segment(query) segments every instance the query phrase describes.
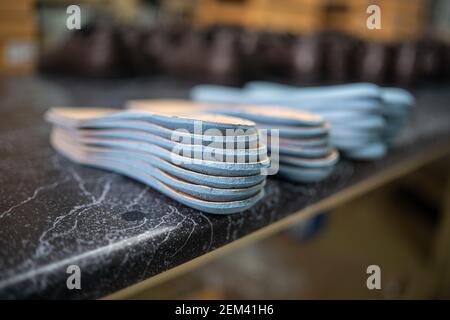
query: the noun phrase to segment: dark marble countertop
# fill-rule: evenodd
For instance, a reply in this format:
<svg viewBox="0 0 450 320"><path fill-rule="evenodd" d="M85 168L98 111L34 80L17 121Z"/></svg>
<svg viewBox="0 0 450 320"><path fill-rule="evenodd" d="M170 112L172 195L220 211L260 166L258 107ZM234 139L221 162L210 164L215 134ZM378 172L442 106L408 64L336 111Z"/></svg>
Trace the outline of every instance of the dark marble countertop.
<svg viewBox="0 0 450 320"><path fill-rule="evenodd" d="M403 161L435 148L448 145L450 141L450 93L447 87L429 87L415 90L419 103L414 109L410 125L403 133L394 149L384 159L373 162L361 162L341 161L333 175L327 181L309 185L297 185L272 178L268 180L265 198L252 209L240 214L221 216L205 214L184 206L141 184L119 175L76 165L57 154L48 144L50 126L41 118L49 105L121 107L127 99L158 97L186 97L190 84L167 79L99 80L84 80L36 77L8 78L0 80L0 298L98 298L114 292L184 263L269 225ZM68 290L66 286L67 266L77 264L82 272L82 290Z"/></svg>

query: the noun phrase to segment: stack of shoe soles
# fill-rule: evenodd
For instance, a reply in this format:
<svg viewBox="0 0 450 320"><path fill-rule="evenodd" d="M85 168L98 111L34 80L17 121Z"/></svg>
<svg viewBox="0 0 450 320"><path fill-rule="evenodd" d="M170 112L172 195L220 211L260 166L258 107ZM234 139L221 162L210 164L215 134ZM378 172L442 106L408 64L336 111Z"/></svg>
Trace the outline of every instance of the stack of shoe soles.
<svg viewBox="0 0 450 320"><path fill-rule="evenodd" d="M208 85L202 85L194 87L191 92L191 97L195 100L201 102L211 102L231 104L251 104L271 106L275 105L306 110L319 114L330 123L330 142L339 149L348 157L353 159L368 160L381 158L386 154L387 148L392 142L400 129L405 124L408 114L409 106L413 104L414 99L407 91L395 88L382 88L373 84L363 83L339 85L322 87L301 88L266 82L250 82L242 89Z"/></svg>
<svg viewBox="0 0 450 320"><path fill-rule="evenodd" d="M328 177L332 172L339 158L338 151L329 144L329 126L321 116L309 112L287 108L264 108L259 106L241 105L230 108L226 105L210 103L198 103L187 101L165 100L128 101L127 108L155 112L162 110L176 114L184 110L197 111L200 115L202 112L219 114L247 119L256 123L258 128L268 130L261 130L262 135L265 139L273 166L279 160L279 175L292 181L305 183L321 181Z"/></svg>
<svg viewBox="0 0 450 320"><path fill-rule="evenodd" d="M225 214L244 211L252 206L264 196L265 177L262 173L270 166L267 149L259 140L259 134L254 122L238 118L213 114L191 115L187 114L171 115L144 111L84 108L51 108L46 114L46 119L52 124L51 143L55 149L70 159L78 163L117 172L137 180L188 206L208 213Z"/></svg>

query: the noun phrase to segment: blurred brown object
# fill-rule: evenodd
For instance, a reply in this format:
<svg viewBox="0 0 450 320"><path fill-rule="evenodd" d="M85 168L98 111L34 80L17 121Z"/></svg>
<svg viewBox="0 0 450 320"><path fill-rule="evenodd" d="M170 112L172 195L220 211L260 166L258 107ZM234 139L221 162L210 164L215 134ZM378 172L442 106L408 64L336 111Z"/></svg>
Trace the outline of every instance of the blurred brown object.
<svg viewBox="0 0 450 320"><path fill-rule="evenodd" d="M169 32L164 35L161 40L162 45L158 59L162 72L175 76L192 79L199 81L204 81L221 84L234 84L238 81L240 68L239 64L238 49L239 34L231 29L215 29L208 32L196 32L192 30L184 30L176 32Z"/></svg>
<svg viewBox="0 0 450 320"><path fill-rule="evenodd" d="M282 1L276 0L260 0L255 1L248 14L247 27L252 29L261 30L265 30L273 32L308 33L315 33L323 30L324 22L324 9L326 2L322 0L313 1L309 0L286 0Z"/></svg>
<svg viewBox="0 0 450 320"><path fill-rule="evenodd" d="M21 0L17 1L11 0L4 0L0 1L0 11L10 10L25 11L29 11L33 9L34 4L34 0Z"/></svg>
<svg viewBox="0 0 450 320"><path fill-rule="evenodd" d="M355 63L356 53L356 49L358 42L357 40L345 34L331 33L324 34L324 47L326 48L324 51L324 73L328 81L333 82L345 82L354 80L356 69Z"/></svg>
<svg viewBox="0 0 450 320"><path fill-rule="evenodd" d="M255 80L268 79L272 78L285 80L289 78L291 72L292 54L292 49L295 38L287 34L283 34L263 32L258 32L246 31L241 34L240 39L239 51L240 55L241 77L244 82Z"/></svg>
<svg viewBox="0 0 450 320"><path fill-rule="evenodd" d="M292 59L292 50L295 42L295 38L285 34L270 33L270 34L263 35L258 52L261 55L263 64L263 69L266 76L282 79L286 79L290 76Z"/></svg>
<svg viewBox="0 0 450 320"><path fill-rule="evenodd" d="M139 10L139 4L140 0L110 0L106 2L106 6L112 9L112 13L122 22L131 22L136 17Z"/></svg>
<svg viewBox="0 0 450 320"><path fill-rule="evenodd" d="M194 25L200 27L207 27L215 25L240 26L246 26L248 23L248 15L255 0L198 0L194 12Z"/></svg>
<svg viewBox="0 0 450 320"><path fill-rule="evenodd" d="M194 17L194 13L197 1L200 0L192 0L188 1L184 0L165 0L161 2L159 12L159 20L163 26L180 25L192 25Z"/></svg>
<svg viewBox="0 0 450 320"><path fill-rule="evenodd" d="M44 55L41 59L41 70L52 73L62 73L66 74L90 77L112 77L120 75L120 54L118 49L119 37L117 32L113 27L106 25L98 25L94 26L87 26L80 30L75 31L70 39L62 46Z"/></svg>
<svg viewBox="0 0 450 320"><path fill-rule="evenodd" d="M316 83L320 80L324 57L323 43L322 38L316 35L310 35L312 36L297 37L294 42L291 53L291 80L296 84L309 84Z"/></svg>
<svg viewBox="0 0 450 320"><path fill-rule="evenodd" d="M145 75L151 75L161 71L157 63L158 59L163 53L164 44L162 40L162 32L158 29L142 30L136 27L129 25L121 25L117 31L118 35L117 44L112 48L117 50L117 59L114 63L118 63L121 70L120 75L132 76L136 75L140 76Z"/></svg>
<svg viewBox="0 0 450 320"><path fill-rule="evenodd" d="M251 31L243 31L239 37L239 56L241 71L241 77L243 82L245 82L254 80L263 79L265 72L264 67L264 63L260 53L261 52L262 34L263 33Z"/></svg>
<svg viewBox="0 0 450 320"><path fill-rule="evenodd" d="M443 45L439 42L428 39L423 39L418 45L418 62L417 62L421 76L426 80L438 80L440 73L440 69L443 65L443 58L441 54L442 47Z"/></svg>
<svg viewBox="0 0 450 320"><path fill-rule="evenodd" d="M357 79L360 81L365 81L380 84L386 82L387 75L392 57L392 52L387 44L379 42L366 42L361 45L357 51Z"/></svg>
<svg viewBox="0 0 450 320"><path fill-rule="evenodd" d="M352 81L365 81L383 84L408 86L425 80L440 81L448 79L450 68L449 47L432 39L423 38L419 41L405 41L393 43L381 41L366 41L343 33L331 32L302 35L273 32L266 32L226 27L217 27L198 30L186 27L177 26L148 29L128 24L113 25L97 23L71 33L71 37L62 45L42 55L41 64L42 70L46 72L93 77L136 76L150 76L160 73L196 81L232 85L239 85L252 80L264 80L298 84L316 84L322 81L336 83Z"/></svg>
<svg viewBox="0 0 450 320"><path fill-rule="evenodd" d="M234 84L239 81L240 73L240 64L238 50L239 34L235 30L223 29L216 32L211 42L206 49L208 53L207 61L205 61L206 67L206 76L204 80L221 84Z"/></svg>
<svg viewBox="0 0 450 320"><path fill-rule="evenodd" d="M196 5L194 17L194 24L199 27L208 27L214 25L223 25L243 27L250 30L277 32L306 33L319 32L324 24L324 9L326 2L325 0L286 0L282 1L276 0L199 0Z"/></svg>
<svg viewBox="0 0 450 320"><path fill-rule="evenodd" d="M206 71L206 66L205 62L208 58L208 53L205 49L205 44L201 36L191 30L177 30L163 34L161 40L161 53L158 59L163 72L171 75L183 78L191 78L195 79L200 76L204 75Z"/></svg>
<svg viewBox="0 0 450 320"><path fill-rule="evenodd" d="M418 78L417 76L420 71L417 64L418 58L418 47L416 43L410 42L397 44L395 49L396 51L394 63L394 68L393 72L395 85L406 86L410 86L417 82Z"/></svg>
<svg viewBox="0 0 450 320"><path fill-rule="evenodd" d="M21 74L33 72L35 68L37 45L37 32L34 17L34 0L23 0L19 1L11 0L2 0L0 3L0 74L6 75Z"/></svg>

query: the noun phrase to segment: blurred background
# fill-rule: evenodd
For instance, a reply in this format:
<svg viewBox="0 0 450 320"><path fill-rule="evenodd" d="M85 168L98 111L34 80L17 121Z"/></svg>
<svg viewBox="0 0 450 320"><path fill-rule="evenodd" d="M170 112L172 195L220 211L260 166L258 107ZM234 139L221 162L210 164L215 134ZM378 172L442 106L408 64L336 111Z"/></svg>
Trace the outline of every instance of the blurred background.
<svg viewBox="0 0 450 320"><path fill-rule="evenodd" d="M409 86L427 82L448 80L450 76L450 2L446 0L235 0L27 0L18 1L3 0L0 5L0 74L14 74L35 72L99 78L166 75L206 82L238 85L250 80L275 80L288 83L307 84L365 81L392 85ZM368 30L366 23L369 14L365 11L370 4L377 4L381 9L382 29ZM77 4L81 10L81 29L69 30L66 26L68 5Z"/></svg>
<svg viewBox="0 0 450 320"><path fill-rule="evenodd" d="M153 77L234 85L240 85L251 80L268 80L303 85L365 81L386 85L409 87L447 83L450 79L450 1L443 0L101 0L0 0L0 77L36 75L50 76L57 83L70 78L82 82L92 79L137 84L136 79ZM445 176L441 173L448 172L448 158L334 210L333 214L326 212L260 242L244 246L192 271L181 272L176 278L139 292L126 293L126 298L356 298L449 297L450 292L440 292L434 281L439 275L429 268L429 260L435 251L436 236L443 207ZM366 286L366 267L371 264L381 265L383 272L382 285L385 290L368 290ZM369 30L366 25L368 14L365 9L371 4L380 5L382 30ZM74 4L81 8L81 29L70 30L66 27L68 6ZM82 102L103 101L92 96L80 98Z"/></svg>

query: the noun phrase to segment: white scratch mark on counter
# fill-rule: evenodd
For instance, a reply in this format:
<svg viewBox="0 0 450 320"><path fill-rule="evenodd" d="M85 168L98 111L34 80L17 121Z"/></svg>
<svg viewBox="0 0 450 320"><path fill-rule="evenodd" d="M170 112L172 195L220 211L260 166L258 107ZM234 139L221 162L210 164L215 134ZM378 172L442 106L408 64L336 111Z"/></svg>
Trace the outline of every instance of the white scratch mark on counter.
<svg viewBox="0 0 450 320"><path fill-rule="evenodd" d="M46 255L52 247L50 241L63 235L67 234L75 229L73 225L65 231L58 233L56 233L48 237L49 234L56 229L61 222L68 217L72 216L74 214L80 215L93 207L102 203L105 199L111 187L112 179L105 182L102 192L97 199L94 195L91 202L80 205L75 206L68 213L58 216L54 221L51 227L43 232L39 238L39 243L37 247L35 252L34 257L40 257ZM76 225L78 220L75 220Z"/></svg>
<svg viewBox="0 0 450 320"><path fill-rule="evenodd" d="M34 190L33 194L21 202L14 205L5 211L0 214L0 218L10 215L11 212L25 204L33 200L38 196L41 191L51 189L56 187L60 184L66 182L64 181L58 181L48 185L39 187Z"/></svg>

